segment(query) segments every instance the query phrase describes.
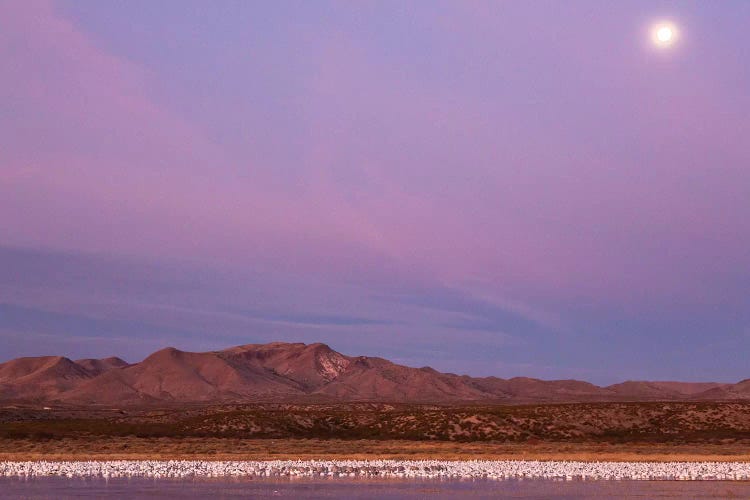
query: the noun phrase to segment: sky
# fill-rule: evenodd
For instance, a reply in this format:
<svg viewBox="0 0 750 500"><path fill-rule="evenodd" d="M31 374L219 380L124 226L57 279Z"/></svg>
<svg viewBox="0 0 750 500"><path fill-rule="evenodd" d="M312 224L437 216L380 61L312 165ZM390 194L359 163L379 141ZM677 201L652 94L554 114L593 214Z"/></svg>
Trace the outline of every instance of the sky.
<svg viewBox="0 0 750 500"><path fill-rule="evenodd" d="M345 354L382 356L399 363L479 376L574 378L605 384L631 379L735 381L750 377L746 356L750 346L750 13L749 1L445 1L279 2L176 0L0 0L0 339L0 360L57 353L74 358L120 355L132 363L165 346L197 351L273 341L324 342ZM673 22L679 35L669 47L655 47L649 30L661 21Z"/></svg>

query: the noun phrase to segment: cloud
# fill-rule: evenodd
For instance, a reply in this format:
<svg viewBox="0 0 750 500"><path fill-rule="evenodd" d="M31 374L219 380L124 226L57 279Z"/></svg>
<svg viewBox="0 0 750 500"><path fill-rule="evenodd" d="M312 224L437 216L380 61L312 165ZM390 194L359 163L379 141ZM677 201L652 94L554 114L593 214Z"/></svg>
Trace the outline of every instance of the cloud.
<svg viewBox="0 0 750 500"><path fill-rule="evenodd" d="M192 337L197 337L196 332L167 328L134 320L129 321L104 319L75 314L53 312L37 308L0 303L0 330L6 340L0 348L0 357L7 359L25 355L31 356L68 354L74 357L102 357L115 354L139 360L143 353L177 342L184 342ZM118 354L114 349L122 349Z"/></svg>
<svg viewBox="0 0 750 500"><path fill-rule="evenodd" d="M309 313L297 313L271 314L267 312L251 311L244 310L238 313L254 319L276 323L287 323L297 325L324 327L351 326L364 326L393 325L394 322L382 319L375 319L363 317L336 315L332 315Z"/></svg>

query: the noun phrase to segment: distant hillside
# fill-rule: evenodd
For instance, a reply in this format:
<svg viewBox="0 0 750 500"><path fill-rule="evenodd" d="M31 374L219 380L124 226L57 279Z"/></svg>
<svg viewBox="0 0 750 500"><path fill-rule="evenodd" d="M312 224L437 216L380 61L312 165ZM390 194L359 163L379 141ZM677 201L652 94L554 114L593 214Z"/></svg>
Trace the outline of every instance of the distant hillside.
<svg viewBox="0 0 750 500"><path fill-rule="evenodd" d="M250 344L213 352L195 353L168 348L155 352L140 363L129 364L118 358L72 360L62 357L20 358L0 364L0 400L49 403L131 405L169 403L208 403L261 401L278 402L300 400L341 402L364 401L431 403L452 402L504 402L511 403L676 400L725 400L750 399L750 381L732 384L631 381L604 387L577 380L547 381L521 377L506 379L491 377L480 378L438 372L428 367L414 368L399 365L382 358L342 355L324 344L278 343Z"/></svg>

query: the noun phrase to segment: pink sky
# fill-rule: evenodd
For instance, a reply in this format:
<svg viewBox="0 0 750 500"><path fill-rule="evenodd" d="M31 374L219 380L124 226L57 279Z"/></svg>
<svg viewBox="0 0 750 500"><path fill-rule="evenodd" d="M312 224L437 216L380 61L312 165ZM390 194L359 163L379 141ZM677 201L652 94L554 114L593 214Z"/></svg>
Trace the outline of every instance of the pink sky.
<svg viewBox="0 0 750 500"><path fill-rule="evenodd" d="M614 352L598 353L613 335L628 349L656 336L686 345L686 360L699 355L702 339L714 335L738 349L747 343L750 252L750 148L743 136L749 125L748 7L742 2L720 4L631 2L626 5L492 2L246 5L163 2L104 3L0 0L0 219L0 247L103 255L113 259L182 263L240 273L280 273L306 292L292 301L265 302L278 313L321 308L314 296L354 285L361 297L346 306L349 315L361 308L379 322L398 316L412 328L410 348L443 346L467 333L458 327L445 331L409 312L370 299L384 290L449 309L463 303L467 310L449 312L473 318L478 312L457 296L468 297L538 325L529 330L492 316L498 354L514 337L530 365L540 356L551 374L563 375L581 362L575 356L555 361L539 343L578 331L572 343L596 339L590 356L614 357ZM671 51L655 51L643 41L649 22L665 15L678 21L684 35ZM23 283L8 282L0 302L45 310L55 306L22 295ZM378 323L368 324L352 335L398 335ZM471 368L465 352L445 365Z"/></svg>

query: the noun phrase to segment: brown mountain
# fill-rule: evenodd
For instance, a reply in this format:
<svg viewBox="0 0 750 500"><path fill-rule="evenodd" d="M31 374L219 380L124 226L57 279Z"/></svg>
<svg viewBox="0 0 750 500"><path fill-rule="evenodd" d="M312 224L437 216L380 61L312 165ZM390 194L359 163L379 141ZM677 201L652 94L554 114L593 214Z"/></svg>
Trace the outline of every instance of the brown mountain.
<svg viewBox="0 0 750 500"><path fill-rule="evenodd" d="M716 387L710 389L700 394L702 399L713 400L731 400L750 399L750 379L746 379L735 384L720 384Z"/></svg>
<svg viewBox="0 0 750 500"><path fill-rule="evenodd" d="M110 358L98 359L80 359L75 361L76 364L82 367L91 374L98 375L114 368L121 368L127 366L128 363L117 357L108 357Z"/></svg>
<svg viewBox="0 0 750 500"><path fill-rule="evenodd" d="M353 357L340 354L324 344L270 343L239 346L220 351L194 353L168 348L156 352L139 363L129 364L118 358L72 360L62 357L21 358L0 364L0 400L51 402L78 404L154 404L170 402L201 403L253 401L286 401L298 399L330 401L439 402L473 401L494 402L546 402L656 400L750 399L750 381L731 384L630 381L605 387L574 380L547 381L522 377L507 379L492 377L479 378L440 372L428 367L414 368L399 365L382 358L361 356Z"/></svg>
<svg viewBox="0 0 750 500"><path fill-rule="evenodd" d="M722 390L723 387L733 385L731 384L709 383L691 383L664 381L659 382L639 381L628 381L621 383L609 386L607 388L623 398L659 399L677 399L686 397L703 395L703 398L710 391L715 389Z"/></svg>
<svg viewBox="0 0 750 500"><path fill-rule="evenodd" d="M58 356L44 356L46 357L19 358L0 365L0 397L7 399L56 399L62 394L77 386L81 381L94 377L86 369L67 358Z"/></svg>

